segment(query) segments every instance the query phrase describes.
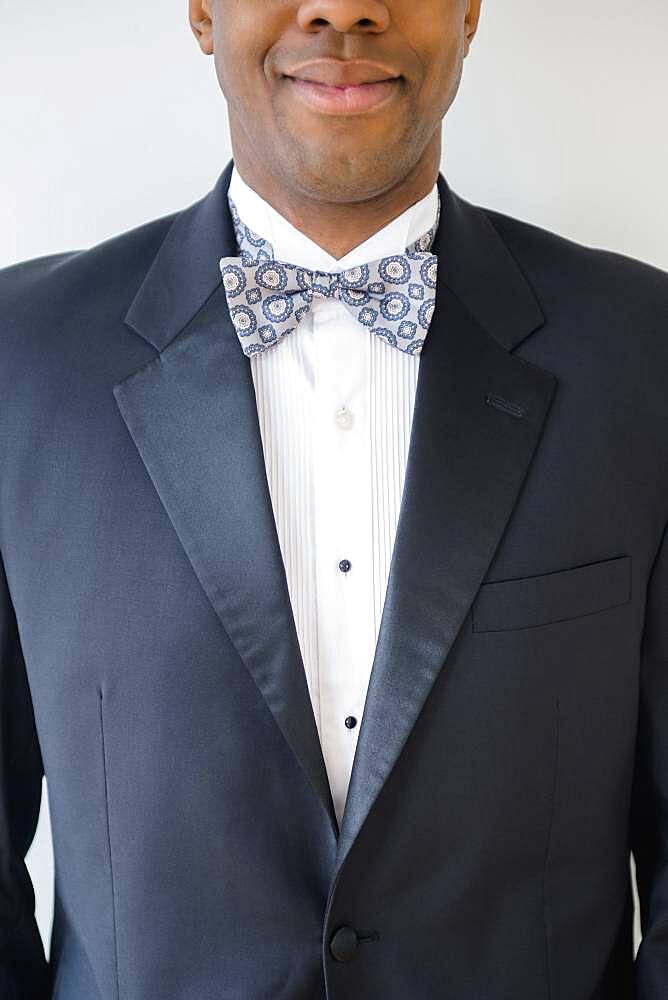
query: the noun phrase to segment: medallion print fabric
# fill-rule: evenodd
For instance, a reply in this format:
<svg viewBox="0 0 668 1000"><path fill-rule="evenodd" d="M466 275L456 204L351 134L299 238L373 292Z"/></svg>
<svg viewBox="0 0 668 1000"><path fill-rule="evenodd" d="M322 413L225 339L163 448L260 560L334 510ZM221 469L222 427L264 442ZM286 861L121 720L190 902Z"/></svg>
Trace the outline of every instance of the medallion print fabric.
<svg viewBox="0 0 668 1000"><path fill-rule="evenodd" d="M245 354L251 356L263 352L280 343L281 338L294 332L299 322L308 312L315 297L338 298L362 326L406 354L418 354L422 349L434 311L437 268L437 256L430 251L440 218L440 196L434 225L406 249L405 253L384 257L369 263L338 272L315 271L274 258L272 245L242 222L235 204L227 195L240 254L221 258L219 264L231 318Z"/></svg>

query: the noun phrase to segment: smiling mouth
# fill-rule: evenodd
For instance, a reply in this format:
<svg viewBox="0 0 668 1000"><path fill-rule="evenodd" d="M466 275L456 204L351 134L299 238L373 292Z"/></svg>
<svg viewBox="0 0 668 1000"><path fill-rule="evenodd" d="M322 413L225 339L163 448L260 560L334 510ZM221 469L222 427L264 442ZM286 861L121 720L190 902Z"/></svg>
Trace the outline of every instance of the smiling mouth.
<svg viewBox="0 0 668 1000"><path fill-rule="evenodd" d="M393 77L378 81L336 85L322 83L285 75L285 79L289 81L296 96L312 110L333 114L354 114L374 110L388 103L398 93L400 77Z"/></svg>

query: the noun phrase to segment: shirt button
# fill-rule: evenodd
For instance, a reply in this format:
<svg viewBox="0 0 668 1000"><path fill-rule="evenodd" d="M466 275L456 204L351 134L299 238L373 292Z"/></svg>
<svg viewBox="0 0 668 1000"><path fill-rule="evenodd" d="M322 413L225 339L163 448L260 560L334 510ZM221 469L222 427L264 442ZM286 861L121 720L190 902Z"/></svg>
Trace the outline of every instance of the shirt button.
<svg viewBox="0 0 668 1000"><path fill-rule="evenodd" d="M358 722L354 716L348 716L345 720L345 726L350 729L354 728Z"/></svg>
<svg viewBox="0 0 668 1000"><path fill-rule="evenodd" d="M342 572L346 573L350 570L351 566L351 562L347 559L343 559L339 562L338 567Z"/></svg>
<svg viewBox="0 0 668 1000"><path fill-rule="evenodd" d="M351 410L343 403L335 412L334 419L338 427L342 429L347 429L351 427L353 420L353 415Z"/></svg>

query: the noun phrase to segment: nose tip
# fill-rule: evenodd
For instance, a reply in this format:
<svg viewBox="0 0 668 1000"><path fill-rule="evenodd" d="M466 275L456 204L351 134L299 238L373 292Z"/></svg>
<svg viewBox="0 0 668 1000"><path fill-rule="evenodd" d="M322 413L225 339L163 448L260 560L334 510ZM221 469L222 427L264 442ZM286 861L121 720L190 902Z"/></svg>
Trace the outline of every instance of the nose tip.
<svg viewBox="0 0 668 1000"><path fill-rule="evenodd" d="M303 31L312 31L330 26L339 33L355 31L375 33L385 31L389 25L390 17L387 5L383 0L305 0L300 5L298 13L298 24Z"/></svg>

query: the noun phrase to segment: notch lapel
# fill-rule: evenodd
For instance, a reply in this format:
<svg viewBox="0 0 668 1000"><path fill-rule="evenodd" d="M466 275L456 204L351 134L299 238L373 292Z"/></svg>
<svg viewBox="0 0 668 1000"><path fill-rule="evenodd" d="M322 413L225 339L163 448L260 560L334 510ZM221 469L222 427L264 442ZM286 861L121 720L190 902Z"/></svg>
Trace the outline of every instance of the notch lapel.
<svg viewBox="0 0 668 1000"><path fill-rule="evenodd" d="M277 723L329 818L334 838L339 832L304 669L267 482L250 360L243 353L231 321L218 266L220 257L238 252L226 197L232 165L230 160L215 188L201 201L177 215L125 318L127 323L160 351L145 365L112 386L116 403L156 490L198 578L226 632L255 681Z"/></svg>
<svg viewBox="0 0 668 1000"><path fill-rule="evenodd" d="M392 769L445 662L500 541L538 445L557 384L555 375L511 353L512 348L542 324L544 317L528 284L484 212L455 195L439 174L442 214L433 249L439 259L435 311L421 357L404 485L384 607L342 821L330 901L344 861Z"/></svg>

